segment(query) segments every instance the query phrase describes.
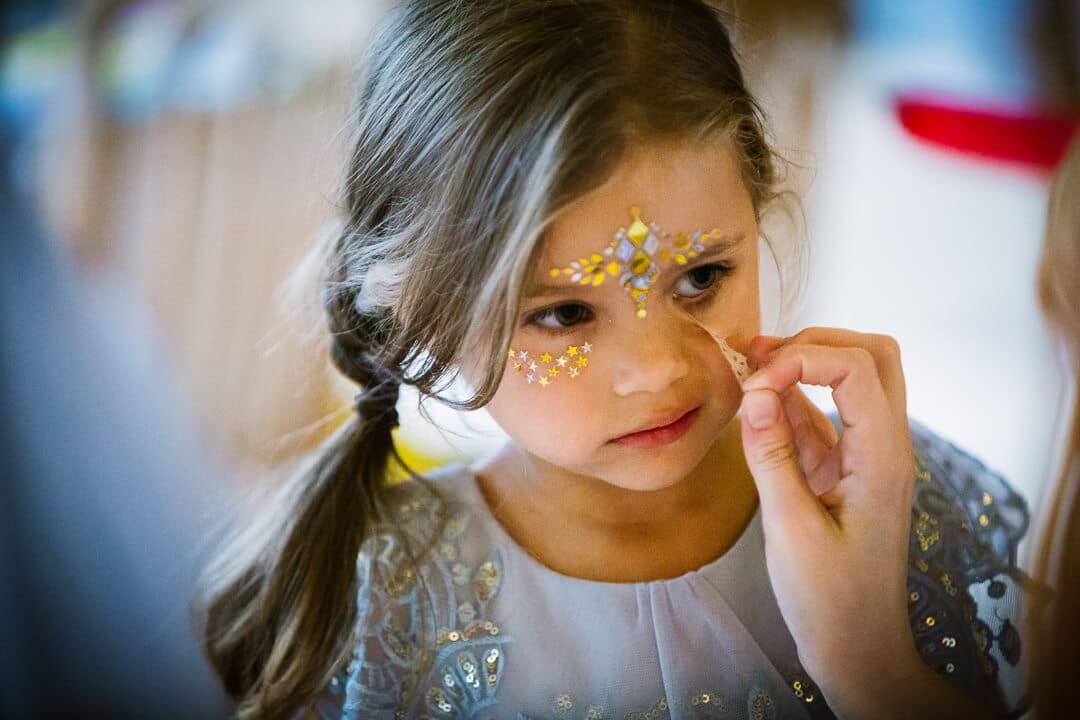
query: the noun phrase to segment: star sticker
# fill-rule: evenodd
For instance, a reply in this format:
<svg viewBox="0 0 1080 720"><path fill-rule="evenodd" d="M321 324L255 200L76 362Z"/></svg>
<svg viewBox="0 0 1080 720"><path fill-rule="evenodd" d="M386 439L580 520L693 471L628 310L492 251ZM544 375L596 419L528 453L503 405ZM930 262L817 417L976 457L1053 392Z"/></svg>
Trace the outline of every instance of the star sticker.
<svg viewBox="0 0 1080 720"><path fill-rule="evenodd" d="M546 364L551 362L551 355L546 352L541 355L541 362Z"/></svg>
<svg viewBox="0 0 1080 720"><path fill-rule="evenodd" d="M568 346L567 350L567 354L570 356L576 356L578 350L577 346Z"/></svg>
<svg viewBox="0 0 1080 720"><path fill-rule="evenodd" d="M561 367L565 367L567 363L567 357L565 356L560 356L557 360L557 364Z"/></svg>
<svg viewBox="0 0 1080 720"><path fill-rule="evenodd" d="M526 351L520 351L519 355L518 353L518 358L523 361L528 359L528 352Z"/></svg>
<svg viewBox="0 0 1080 720"><path fill-rule="evenodd" d="M521 372L522 370L522 365L519 361L514 363L514 368L515 372Z"/></svg>
<svg viewBox="0 0 1080 720"><path fill-rule="evenodd" d="M540 385L546 387L549 383L549 381L547 377L541 377L539 380Z"/></svg>
<svg viewBox="0 0 1080 720"><path fill-rule="evenodd" d="M553 377L557 376L559 372L558 368L554 367L551 367L549 371L549 375Z"/></svg>
<svg viewBox="0 0 1080 720"><path fill-rule="evenodd" d="M586 366L588 362L588 358L583 357L579 357L577 361L578 368L579 367L584 367Z"/></svg>
<svg viewBox="0 0 1080 720"><path fill-rule="evenodd" d="M532 372L537 370L537 365L534 360L529 363L529 368Z"/></svg>
<svg viewBox="0 0 1080 720"><path fill-rule="evenodd" d="M526 376L527 384L532 384L534 381L534 377L531 373Z"/></svg>
<svg viewBox="0 0 1080 720"><path fill-rule="evenodd" d="M582 352L585 353L590 353L592 349L592 345L587 342L583 344L582 348Z"/></svg>
<svg viewBox="0 0 1080 720"><path fill-rule="evenodd" d="M571 366L569 369L569 374L571 378L575 378L578 376L579 372L578 368Z"/></svg>
<svg viewBox="0 0 1080 720"><path fill-rule="evenodd" d="M508 356L511 360L515 357L516 353L511 347L508 352Z"/></svg>

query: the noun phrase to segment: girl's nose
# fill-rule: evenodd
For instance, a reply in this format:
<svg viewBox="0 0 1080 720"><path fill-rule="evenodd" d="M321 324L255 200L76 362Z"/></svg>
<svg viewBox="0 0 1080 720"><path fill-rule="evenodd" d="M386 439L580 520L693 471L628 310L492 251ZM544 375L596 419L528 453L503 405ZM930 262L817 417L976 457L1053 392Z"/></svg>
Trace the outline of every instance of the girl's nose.
<svg viewBox="0 0 1080 720"><path fill-rule="evenodd" d="M628 343L614 350L613 373L613 389L619 396L627 396L640 392L657 393L665 391L674 383L688 374L689 362L684 352L683 344L673 328L668 332L664 332L660 323L649 319L642 321L634 319L641 324Z"/></svg>

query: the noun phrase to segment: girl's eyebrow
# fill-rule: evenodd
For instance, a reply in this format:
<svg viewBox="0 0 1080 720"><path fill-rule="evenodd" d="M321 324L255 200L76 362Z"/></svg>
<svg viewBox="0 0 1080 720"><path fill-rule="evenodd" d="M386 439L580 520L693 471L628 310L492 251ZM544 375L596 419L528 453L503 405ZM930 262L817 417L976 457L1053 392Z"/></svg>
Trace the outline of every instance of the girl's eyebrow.
<svg viewBox="0 0 1080 720"><path fill-rule="evenodd" d="M704 249L693 258L694 262L701 258L713 257L728 253L745 241L747 236L745 232L737 232L733 233L714 235L710 234L708 239L703 243Z"/></svg>
<svg viewBox="0 0 1080 720"><path fill-rule="evenodd" d="M745 232L730 233L714 235L710 233L708 238L703 244L705 248L686 264L699 262L703 258L711 258L729 253L736 247L743 243L747 236ZM585 286L565 280L552 282L545 273L545 281L530 284L521 297L531 299L575 293ZM664 267L670 266L676 268L681 267L672 260L662 261Z"/></svg>
<svg viewBox="0 0 1080 720"><path fill-rule="evenodd" d="M524 299L535 299L552 296L566 294L570 294L575 292L582 286L568 282L558 283L559 284L547 283L539 283L528 286L522 296Z"/></svg>

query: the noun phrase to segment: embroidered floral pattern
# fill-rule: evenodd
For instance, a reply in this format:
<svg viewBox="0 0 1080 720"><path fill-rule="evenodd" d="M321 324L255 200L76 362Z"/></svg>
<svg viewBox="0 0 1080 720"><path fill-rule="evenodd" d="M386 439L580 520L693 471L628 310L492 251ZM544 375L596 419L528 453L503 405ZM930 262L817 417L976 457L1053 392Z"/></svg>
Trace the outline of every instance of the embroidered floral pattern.
<svg viewBox="0 0 1080 720"><path fill-rule="evenodd" d="M1000 668L993 649L1012 666L1019 662L1020 639L1011 621L985 606L981 611L972 594L975 587L986 584L986 605L1005 597L1006 581L1018 584L1025 582L1016 567L1016 547L1027 527L1028 517L1025 501L981 463L913 423L912 437L916 456L917 473L912 514L908 592L910 625L921 657L931 667L955 683L976 693L991 692ZM997 628L991 628L985 618L1000 617Z"/></svg>
<svg viewBox="0 0 1080 720"><path fill-rule="evenodd" d="M358 626L359 639L347 675L343 717L395 717L454 718L466 717L495 702L506 661L504 646L511 640L488 615L488 604L498 595L502 580L502 555L496 550L474 570L461 563L460 541L469 524L469 513L464 509L449 509L439 498L428 496L402 502L393 519L399 532L378 531L365 544L358 559L358 571L362 580L357 600L363 616ZM421 559L424 570L419 578L408 561L423 547L431 548ZM442 528L437 537L431 537L431 528ZM369 608L378 608L379 616L368 615Z"/></svg>
<svg viewBox="0 0 1080 720"><path fill-rule="evenodd" d="M552 717L556 720L605 720L619 717L623 720L665 720L671 717L705 719L738 717L733 714L734 704L731 699L716 691L710 692L696 692L689 698L671 701L666 697L661 697L647 707L631 710L620 716L601 705L592 704L579 706L570 694L558 694L552 704ZM746 697L747 717L759 720L772 720L775 716L775 703L769 694L762 686L763 680L753 681ZM539 720L534 717L519 713L515 720Z"/></svg>

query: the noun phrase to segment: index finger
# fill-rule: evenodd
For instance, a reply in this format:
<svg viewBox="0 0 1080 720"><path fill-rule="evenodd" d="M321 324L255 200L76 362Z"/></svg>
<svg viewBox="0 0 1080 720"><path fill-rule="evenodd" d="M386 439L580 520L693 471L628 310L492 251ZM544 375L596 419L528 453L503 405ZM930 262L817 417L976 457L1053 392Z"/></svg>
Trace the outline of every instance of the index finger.
<svg viewBox="0 0 1080 720"><path fill-rule="evenodd" d="M900 348L896 340L888 335L864 333L839 328L811 327L783 340L781 344L815 344L836 347L859 347L870 353L873 358L882 386L890 401L897 419L906 423L907 416L906 399L906 382L903 375Z"/></svg>
<svg viewBox="0 0 1080 720"><path fill-rule="evenodd" d="M874 359L868 351L858 347L835 347L805 344L788 344L776 351L769 362L743 384L744 391L768 388L780 394L799 383L830 387L846 433L854 431L856 440L869 440L874 428L892 427L897 421L878 374Z"/></svg>

